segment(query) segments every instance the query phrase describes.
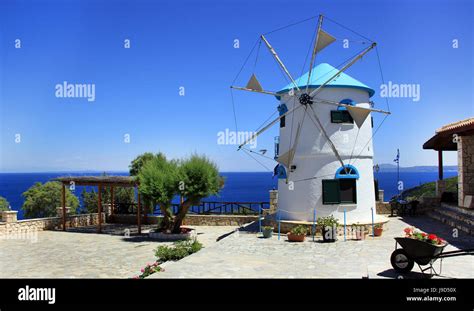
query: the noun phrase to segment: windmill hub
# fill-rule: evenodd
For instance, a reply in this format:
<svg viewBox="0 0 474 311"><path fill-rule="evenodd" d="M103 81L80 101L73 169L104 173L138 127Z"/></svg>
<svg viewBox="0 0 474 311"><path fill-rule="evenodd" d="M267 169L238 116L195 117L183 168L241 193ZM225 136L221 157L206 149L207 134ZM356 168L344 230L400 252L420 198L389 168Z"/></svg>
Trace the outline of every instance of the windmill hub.
<svg viewBox="0 0 474 311"><path fill-rule="evenodd" d="M312 104L313 103L309 94L305 93L303 94L299 97L299 100L300 104L305 106L309 104Z"/></svg>

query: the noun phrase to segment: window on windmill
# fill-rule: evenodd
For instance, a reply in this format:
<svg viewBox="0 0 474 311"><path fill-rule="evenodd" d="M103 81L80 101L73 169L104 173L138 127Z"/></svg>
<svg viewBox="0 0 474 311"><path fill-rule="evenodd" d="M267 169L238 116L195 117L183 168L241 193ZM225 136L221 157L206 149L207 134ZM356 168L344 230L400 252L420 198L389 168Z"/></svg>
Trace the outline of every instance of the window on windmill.
<svg viewBox="0 0 474 311"><path fill-rule="evenodd" d="M346 107L342 106L340 106L335 110L331 111L331 122L334 123L348 123L353 124L353 119L349 112L348 112ZM356 104L356 102L351 99L347 98L342 100L338 103L353 106L357 105Z"/></svg>
<svg viewBox="0 0 474 311"><path fill-rule="evenodd" d="M323 204L339 204L340 202L340 191L339 180L335 179L330 179L332 180L322 180L322 188Z"/></svg>
<svg viewBox="0 0 474 311"><path fill-rule="evenodd" d="M282 104L278 106L279 115L281 116L285 114L288 110L287 106L284 104ZM280 128L285 127L286 120L286 116L284 116L280 118Z"/></svg>
<svg viewBox="0 0 474 311"><path fill-rule="evenodd" d="M334 123L348 123L353 124L353 119L350 114L347 110L332 110L331 113L331 122Z"/></svg>
<svg viewBox="0 0 474 311"><path fill-rule="evenodd" d="M336 172L335 179L325 180L322 181L323 195L323 204L352 204L357 203L357 179L359 178L359 174L357 170L354 166L350 165L345 165L344 167L340 167Z"/></svg>
<svg viewBox="0 0 474 311"><path fill-rule="evenodd" d="M356 196L356 179L341 179L340 181L339 179L340 189L340 202L343 203L349 203L349 204L353 203L357 203Z"/></svg>

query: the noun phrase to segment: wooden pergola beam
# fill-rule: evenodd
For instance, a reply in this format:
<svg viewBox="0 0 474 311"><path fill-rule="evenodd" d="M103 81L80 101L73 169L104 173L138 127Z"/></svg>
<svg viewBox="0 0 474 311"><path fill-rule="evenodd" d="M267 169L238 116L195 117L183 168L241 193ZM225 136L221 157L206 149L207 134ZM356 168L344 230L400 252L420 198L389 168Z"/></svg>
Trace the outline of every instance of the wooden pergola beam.
<svg viewBox="0 0 474 311"><path fill-rule="evenodd" d="M102 184L99 183L98 188L98 232L101 233L102 231L102 194Z"/></svg>
<svg viewBox="0 0 474 311"><path fill-rule="evenodd" d="M141 234L141 209L140 194L137 186L137 218L138 234Z"/></svg>
<svg viewBox="0 0 474 311"><path fill-rule="evenodd" d="M66 231L66 192L65 185L66 184L62 183L62 217L63 231Z"/></svg>
<svg viewBox="0 0 474 311"><path fill-rule="evenodd" d="M113 184L110 188L111 194L111 203L110 201L111 207L111 215L114 215L114 187Z"/></svg>
<svg viewBox="0 0 474 311"><path fill-rule="evenodd" d="M73 181L75 185L86 186L97 186L99 191L98 192L98 232L102 233L102 224L103 220L102 213L102 191L103 187L110 187L111 191L111 214L114 214L114 202L115 198L114 191L114 187L132 187L137 190L138 194L137 211L137 222L139 235L141 232L141 207L140 196L138 190L138 181L132 177L116 176L108 176L104 177L100 176L74 176L76 177L67 176L65 177L60 177L53 180L61 182L62 186L62 225L64 232L66 229L66 184L69 184ZM145 215L145 221L146 219L146 213Z"/></svg>

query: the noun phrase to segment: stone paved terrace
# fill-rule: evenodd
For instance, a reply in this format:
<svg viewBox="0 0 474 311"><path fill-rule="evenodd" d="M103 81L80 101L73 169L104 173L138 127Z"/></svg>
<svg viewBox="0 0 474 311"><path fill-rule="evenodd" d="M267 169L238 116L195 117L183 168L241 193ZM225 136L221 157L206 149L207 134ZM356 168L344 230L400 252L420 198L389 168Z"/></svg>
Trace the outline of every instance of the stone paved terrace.
<svg viewBox="0 0 474 311"><path fill-rule="evenodd" d="M136 227L113 225L104 225L104 234L96 234L97 226L70 229L68 232L56 231L38 231L36 242L24 239L0 239L0 278L129 278L139 273L140 269L147 263L155 262L154 250L158 245L171 244L170 242L157 242L136 235ZM190 226L196 228L198 238L206 247L210 247L218 237L228 232L232 232L237 227L225 226L202 226L196 227ZM131 228L131 235L128 239L122 235L125 228Z"/></svg>
<svg viewBox="0 0 474 311"><path fill-rule="evenodd" d="M370 238L364 241L339 241L335 243L328 243L314 242L310 239L303 243L291 243L286 241L286 236L282 236L280 242L275 235L272 239L260 239L257 234L240 232L231 235L217 243L177 262L164 263L165 271L151 275L150 278L360 278L368 276L372 278L396 278L400 276L392 269L390 262L390 256L394 249L395 245L394 237L403 235L403 229L411 224L427 232L434 233L446 239L451 243L444 251L454 250L461 248L474 248L474 238L460 233L458 238L452 238L452 228L425 217L418 216L414 218L391 218L382 237ZM474 256L465 256L444 259L443 264L442 277L459 278L474 278ZM416 263L412 272L402 277L409 278L419 278L423 277ZM437 262L434 267L439 267Z"/></svg>

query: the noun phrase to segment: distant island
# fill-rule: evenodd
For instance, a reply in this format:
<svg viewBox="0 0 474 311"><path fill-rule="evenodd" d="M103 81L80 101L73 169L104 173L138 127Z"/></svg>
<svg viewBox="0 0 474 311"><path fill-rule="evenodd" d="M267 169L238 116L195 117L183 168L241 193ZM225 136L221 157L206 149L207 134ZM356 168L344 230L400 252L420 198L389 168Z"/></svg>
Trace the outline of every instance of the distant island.
<svg viewBox="0 0 474 311"><path fill-rule="evenodd" d="M412 166L410 167L400 167L400 172L438 172L438 166ZM396 172L397 170L397 165L391 164L379 164L379 171L382 172ZM453 165L454 166L443 166L443 171L457 171L457 166Z"/></svg>

